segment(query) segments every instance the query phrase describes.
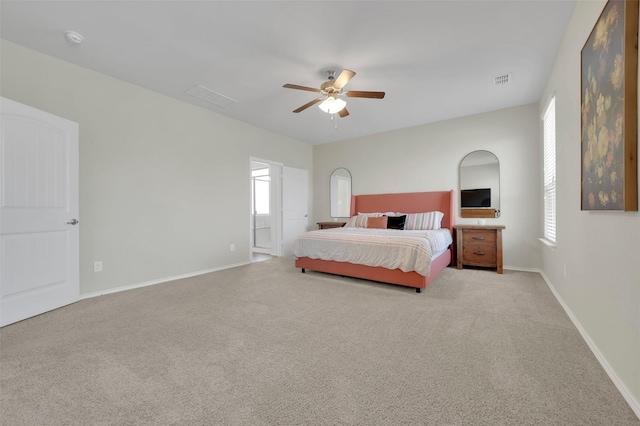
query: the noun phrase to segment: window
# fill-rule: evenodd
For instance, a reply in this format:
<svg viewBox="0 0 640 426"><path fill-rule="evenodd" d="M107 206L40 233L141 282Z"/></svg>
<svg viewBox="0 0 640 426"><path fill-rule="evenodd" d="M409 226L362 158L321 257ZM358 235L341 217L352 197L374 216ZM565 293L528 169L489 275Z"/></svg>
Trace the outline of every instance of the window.
<svg viewBox="0 0 640 426"><path fill-rule="evenodd" d="M544 239L551 243L556 244L556 125L555 102L555 96L550 101L543 117L543 145L544 149L543 170L544 198Z"/></svg>

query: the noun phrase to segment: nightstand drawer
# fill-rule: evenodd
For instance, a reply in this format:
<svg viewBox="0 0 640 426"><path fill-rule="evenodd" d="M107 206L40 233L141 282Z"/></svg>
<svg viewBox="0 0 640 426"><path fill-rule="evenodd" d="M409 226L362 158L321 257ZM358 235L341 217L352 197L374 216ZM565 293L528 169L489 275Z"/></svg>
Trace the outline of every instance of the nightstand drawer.
<svg viewBox="0 0 640 426"><path fill-rule="evenodd" d="M497 255L495 247L477 246L473 246L465 245L463 249L463 262L470 265L485 266L483 265L491 266L495 266L497 259Z"/></svg>
<svg viewBox="0 0 640 426"><path fill-rule="evenodd" d="M466 230L465 228L463 235L463 241L465 245L489 245L496 246L496 231L478 230Z"/></svg>

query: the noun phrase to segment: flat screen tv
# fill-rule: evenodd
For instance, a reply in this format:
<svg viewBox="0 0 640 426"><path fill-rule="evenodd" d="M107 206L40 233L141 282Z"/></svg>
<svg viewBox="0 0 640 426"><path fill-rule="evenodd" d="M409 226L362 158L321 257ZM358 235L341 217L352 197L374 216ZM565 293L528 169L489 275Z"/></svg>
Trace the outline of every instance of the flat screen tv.
<svg viewBox="0 0 640 426"><path fill-rule="evenodd" d="M479 189L471 189L461 190L461 208L491 208L491 188L481 188Z"/></svg>

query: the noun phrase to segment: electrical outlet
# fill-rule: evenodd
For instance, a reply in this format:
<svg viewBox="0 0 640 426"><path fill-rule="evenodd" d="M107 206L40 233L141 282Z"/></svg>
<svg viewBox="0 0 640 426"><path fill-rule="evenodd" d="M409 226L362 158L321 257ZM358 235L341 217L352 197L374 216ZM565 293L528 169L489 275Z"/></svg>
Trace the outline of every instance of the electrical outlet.
<svg viewBox="0 0 640 426"><path fill-rule="evenodd" d="M231 243L233 244L230 244L230 251L233 251L231 252L235 251L235 244Z"/></svg>
<svg viewBox="0 0 640 426"><path fill-rule="evenodd" d="M94 264L94 272L101 272L103 270L102 261L95 261Z"/></svg>

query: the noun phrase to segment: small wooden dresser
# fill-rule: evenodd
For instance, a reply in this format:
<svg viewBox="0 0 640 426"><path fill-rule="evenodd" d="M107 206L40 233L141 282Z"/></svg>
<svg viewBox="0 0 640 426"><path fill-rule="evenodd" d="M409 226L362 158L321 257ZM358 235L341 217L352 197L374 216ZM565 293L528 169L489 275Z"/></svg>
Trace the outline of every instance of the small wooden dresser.
<svg viewBox="0 0 640 426"><path fill-rule="evenodd" d="M345 222L336 222L330 221L332 222L317 222L319 229L326 229L342 227L347 223Z"/></svg>
<svg viewBox="0 0 640 426"><path fill-rule="evenodd" d="M496 268L498 274L503 274L502 231L505 226L465 225L454 226L456 233L457 268L462 269L463 265L478 266L483 267Z"/></svg>

